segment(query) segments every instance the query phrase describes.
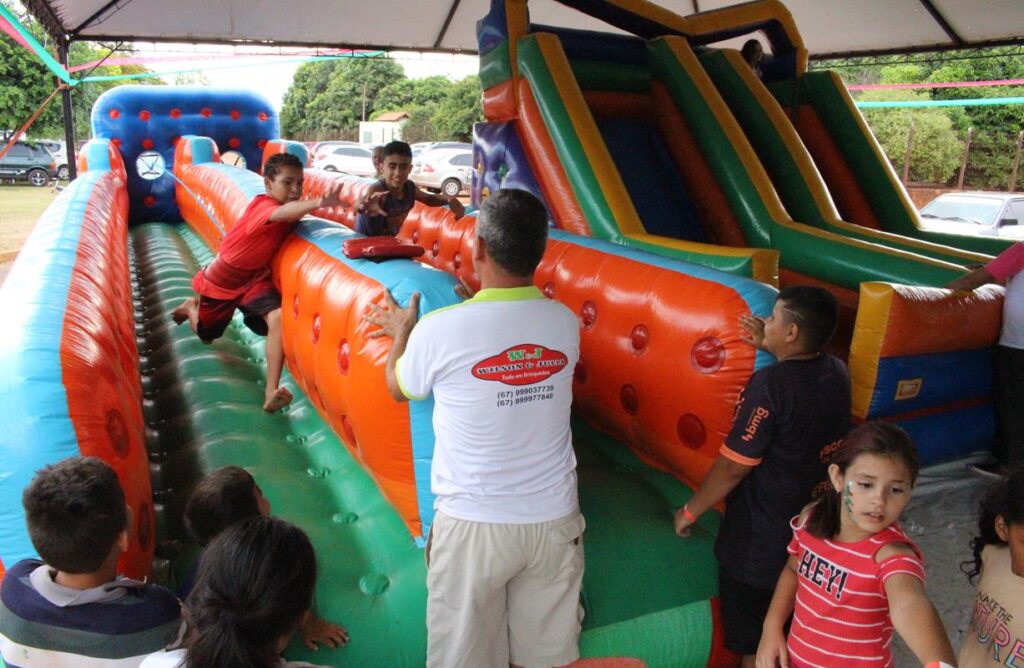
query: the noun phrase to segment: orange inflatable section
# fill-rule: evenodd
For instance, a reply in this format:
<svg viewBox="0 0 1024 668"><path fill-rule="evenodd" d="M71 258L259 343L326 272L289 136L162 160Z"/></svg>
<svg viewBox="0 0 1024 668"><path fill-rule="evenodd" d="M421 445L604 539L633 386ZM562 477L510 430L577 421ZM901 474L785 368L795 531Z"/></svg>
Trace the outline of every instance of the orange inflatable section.
<svg viewBox="0 0 1024 668"><path fill-rule="evenodd" d="M69 290L60 348L62 375L71 419L81 455L100 457L115 469L134 517L131 546L119 563L119 571L139 579L149 574L153 557L155 520L147 454L144 442L145 428L142 413L142 394L137 354L127 244L128 195L123 178L123 166L118 159L121 171L105 172L92 192L85 209L76 259Z"/></svg>
<svg viewBox="0 0 1024 668"><path fill-rule="evenodd" d="M994 346L998 340L1002 321L1003 291L995 286L986 286L966 294L943 289L889 284L893 294L885 337L880 352L881 357L891 357L971 350ZM864 283L861 289L871 297L884 291L883 284Z"/></svg>
<svg viewBox="0 0 1024 668"><path fill-rule="evenodd" d="M611 244L573 240L572 236L554 232L534 281L546 293L578 314L581 325L581 359L574 378L574 411L593 425L627 444L642 460L695 486L703 479L731 424L734 404L754 369L756 351L742 340L739 316L752 312L747 300L730 286L638 261ZM445 210L416 207L404 224L399 236L427 249L420 260L458 276L475 288L479 285L472 266L473 215L455 222ZM770 309L776 290L748 280L759 310ZM586 246L589 242L618 252L607 252ZM685 263L674 263L685 272Z"/></svg>

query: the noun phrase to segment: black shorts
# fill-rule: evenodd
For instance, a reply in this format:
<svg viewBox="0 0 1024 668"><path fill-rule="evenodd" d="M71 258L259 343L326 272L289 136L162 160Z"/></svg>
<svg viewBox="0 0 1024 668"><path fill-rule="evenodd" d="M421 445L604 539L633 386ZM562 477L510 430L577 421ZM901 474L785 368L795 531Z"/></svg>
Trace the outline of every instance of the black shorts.
<svg viewBox="0 0 1024 668"><path fill-rule="evenodd" d="M761 589L733 579L719 567L719 595L725 646L732 652L743 655L755 655L759 644L763 623L775 591Z"/></svg>

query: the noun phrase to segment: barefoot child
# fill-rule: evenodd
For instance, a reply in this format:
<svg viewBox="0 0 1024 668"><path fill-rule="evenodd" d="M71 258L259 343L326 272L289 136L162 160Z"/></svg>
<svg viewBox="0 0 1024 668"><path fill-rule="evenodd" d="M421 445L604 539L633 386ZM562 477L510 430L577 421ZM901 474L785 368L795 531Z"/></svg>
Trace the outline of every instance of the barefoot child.
<svg viewBox="0 0 1024 668"><path fill-rule="evenodd" d="M979 515L979 535L970 542L974 558L964 564L971 566L967 572L970 579L981 575L974 601L971 623L965 635L959 658L960 668L981 668L1024 664L1024 468L1000 480L988 493L981 503Z"/></svg>
<svg viewBox="0 0 1024 668"><path fill-rule="evenodd" d="M271 280L269 262L300 219L314 210L339 205L339 189L320 198L302 200L303 166L298 158L289 154L277 154L267 159L263 170L266 193L255 197L223 239L217 257L193 278L193 287L198 296L185 300L171 315L178 325L187 320L202 342L209 344L221 336L230 322L236 308L242 311L246 325L257 334L266 336L267 378L263 410L273 412L289 404L293 398L288 389L279 386L284 360L280 320L281 298Z"/></svg>
<svg viewBox="0 0 1024 668"><path fill-rule="evenodd" d="M908 502L919 470L916 450L907 433L888 423L873 422L860 425L847 435L828 468L832 490L807 507L792 523L794 536L789 546L790 559L778 582L764 625L756 659L757 668L824 666L835 668L893 665L890 637L894 628L926 668L953 664L953 652L938 614L926 596L923 583L924 570L919 550L898 525L899 516ZM788 642L783 629L792 613L792 620Z"/></svg>
<svg viewBox="0 0 1024 668"><path fill-rule="evenodd" d="M417 201L436 207L448 205L457 220L464 215L464 207L456 197L447 197L426 193L409 180L412 164L412 150L406 142L394 141L384 146L382 152L383 156L378 169L382 175L356 202L357 217L355 231L368 236L393 236L397 234L409 212Z"/></svg>

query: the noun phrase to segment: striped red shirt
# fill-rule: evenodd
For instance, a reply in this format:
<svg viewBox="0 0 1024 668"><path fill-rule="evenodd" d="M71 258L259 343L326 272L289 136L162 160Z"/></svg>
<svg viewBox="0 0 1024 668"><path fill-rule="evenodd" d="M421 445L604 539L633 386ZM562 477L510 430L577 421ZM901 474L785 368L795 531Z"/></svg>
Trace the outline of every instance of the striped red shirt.
<svg viewBox="0 0 1024 668"><path fill-rule="evenodd" d="M797 559L798 585L794 613L787 645L793 667L834 668L876 666L880 668L893 666L891 643L893 629L884 585L888 578L897 574L909 574L924 581L924 569L920 551L896 523L863 541L848 543L816 538L795 518L791 523L795 532L787 551ZM882 547L891 543L902 543L911 547L915 555L896 555L876 564L875 556Z"/></svg>

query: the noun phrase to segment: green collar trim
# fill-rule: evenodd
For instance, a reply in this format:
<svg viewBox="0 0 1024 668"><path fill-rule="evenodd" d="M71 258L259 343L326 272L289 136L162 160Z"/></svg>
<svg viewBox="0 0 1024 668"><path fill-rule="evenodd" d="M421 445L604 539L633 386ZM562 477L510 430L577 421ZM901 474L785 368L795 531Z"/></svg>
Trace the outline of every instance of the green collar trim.
<svg viewBox="0 0 1024 668"><path fill-rule="evenodd" d="M545 298L541 291L535 286L527 286L511 288L491 288L482 290L476 293L472 299L467 301L471 302L521 301L527 300L542 299Z"/></svg>

